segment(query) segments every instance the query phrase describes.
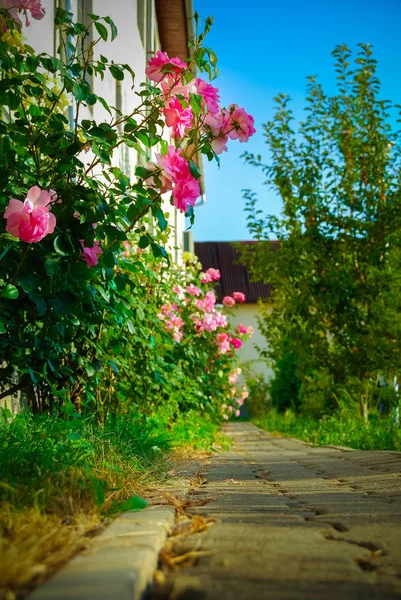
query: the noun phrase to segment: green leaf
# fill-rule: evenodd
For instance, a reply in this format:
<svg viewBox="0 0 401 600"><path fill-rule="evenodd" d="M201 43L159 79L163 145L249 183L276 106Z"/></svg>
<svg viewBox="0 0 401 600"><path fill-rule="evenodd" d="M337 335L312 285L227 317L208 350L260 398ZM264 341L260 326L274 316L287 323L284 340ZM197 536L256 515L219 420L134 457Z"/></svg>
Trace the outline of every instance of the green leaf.
<svg viewBox="0 0 401 600"><path fill-rule="evenodd" d="M60 266L61 261L60 257L55 256L51 256L46 259L45 264L45 269L47 274L50 275L54 275L58 270Z"/></svg>
<svg viewBox="0 0 401 600"><path fill-rule="evenodd" d="M19 290L15 286L11 284L7 284L2 290L1 296L5 298L13 300L14 299L18 298L19 294Z"/></svg>
<svg viewBox="0 0 401 600"><path fill-rule="evenodd" d="M113 502L110 507L108 513L109 515L113 515L124 512L132 511L137 512L146 508L148 504L146 500L138 496L133 496L125 501L121 502Z"/></svg>
<svg viewBox="0 0 401 600"><path fill-rule="evenodd" d="M167 228L168 224L168 222L165 218L164 214L161 208L160 207L156 207L153 212L154 215L158 222L159 227L161 231L163 231Z"/></svg>
<svg viewBox="0 0 401 600"><path fill-rule="evenodd" d="M113 370L117 373L119 373L119 369L118 368L114 362L115 361L109 360L109 363Z"/></svg>
<svg viewBox="0 0 401 600"><path fill-rule="evenodd" d="M161 155L165 156L168 152L168 142L165 140L160 140Z"/></svg>
<svg viewBox="0 0 401 600"><path fill-rule="evenodd" d="M149 237L145 235L144 235L140 237L138 246L142 249L146 248L150 243Z"/></svg>
<svg viewBox="0 0 401 600"><path fill-rule="evenodd" d="M135 174L139 177L146 179L150 176L152 172L145 168L140 166L137 166L135 170Z"/></svg>
<svg viewBox="0 0 401 600"><path fill-rule="evenodd" d="M115 266L116 262L113 252L112 252L108 250L104 250L103 254L102 259L104 265L109 268L113 268Z"/></svg>
<svg viewBox="0 0 401 600"><path fill-rule="evenodd" d="M189 162L189 166L191 174L192 174L195 179L200 179L201 175L201 174L197 166L193 160L191 159Z"/></svg>
<svg viewBox="0 0 401 600"><path fill-rule="evenodd" d="M64 238L63 234L59 234L55 239L53 243L53 246L56 252L61 256L67 256L71 253L71 249L70 247Z"/></svg>
<svg viewBox="0 0 401 600"><path fill-rule="evenodd" d="M35 290L37 286L37 280L36 276L32 273L28 273L28 274L21 275L18 279L18 283L25 293L29 294Z"/></svg>
<svg viewBox="0 0 401 600"><path fill-rule="evenodd" d="M77 101L81 102L86 100L88 95L88 91L87 87L81 84L76 83L73 87L73 94Z"/></svg>
<svg viewBox="0 0 401 600"><path fill-rule="evenodd" d="M146 147L151 147L151 142L146 132L142 131L139 131L135 133L136 138L140 140Z"/></svg>
<svg viewBox="0 0 401 600"><path fill-rule="evenodd" d="M202 109L202 106L203 98L201 95L197 94L192 94L191 92L189 100L192 110L195 115L199 115Z"/></svg>
<svg viewBox="0 0 401 600"><path fill-rule="evenodd" d="M107 41L108 37L108 33L106 27L102 24L98 22L94 22L94 25L97 31L101 37L104 41Z"/></svg>
<svg viewBox="0 0 401 600"><path fill-rule="evenodd" d="M117 38L118 32L117 28L116 26L112 19L108 16L106 16L105 18L104 16L104 21L110 26L111 34L111 41L112 41Z"/></svg>
<svg viewBox="0 0 401 600"><path fill-rule="evenodd" d="M124 72L121 68L116 65L111 65L109 68L110 72L115 79L119 81L122 81L124 78Z"/></svg>

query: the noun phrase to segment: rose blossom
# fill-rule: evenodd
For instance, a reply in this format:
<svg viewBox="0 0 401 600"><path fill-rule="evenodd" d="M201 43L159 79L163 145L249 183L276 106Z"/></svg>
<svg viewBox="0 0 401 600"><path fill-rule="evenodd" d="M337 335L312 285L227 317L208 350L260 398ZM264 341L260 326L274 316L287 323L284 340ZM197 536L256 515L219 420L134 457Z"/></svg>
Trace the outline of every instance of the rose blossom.
<svg viewBox="0 0 401 600"><path fill-rule="evenodd" d="M218 353L220 354L224 354L230 351L230 336L226 333L218 333L216 336L217 343L218 347Z"/></svg>
<svg viewBox="0 0 401 600"><path fill-rule="evenodd" d="M249 139L256 131L254 127L254 118L236 104L232 104L229 108L228 111L229 118L226 127L226 131L229 138L234 140L238 138L240 142L247 142Z"/></svg>
<svg viewBox="0 0 401 600"><path fill-rule="evenodd" d="M166 155L156 154L157 163L162 170L164 177L172 182L172 188L173 202L176 208L182 212L187 212L188 205L194 206L196 200L200 193L200 189L198 181L191 175L188 163L181 155L182 149L176 150L171 144Z"/></svg>
<svg viewBox="0 0 401 600"><path fill-rule="evenodd" d="M151 58L148 62L148 67L145 69L145 73L148 75L149 79L158 83L169 74L168 73L161 70L168 64L168 72L178 74L182 72L182 70L187 68L187 65L177 57L172 58L170 59L167 52L157 51L155 56Z"/></svg>
<svg viewBox="0 0 401 600"><path fill-rule="evenodd" d="M189 107L184 109L180 101L176 97L172 97L168 100L167 104L163 110L167 126L172 128L172 135L175 137L182 138L185 134L185 129L190 127L193 116L192 111Z"/></svg>
<svg viewBox="0 0 401 600"><path fill-rule="evenodd" d="M216 281L220 279L220 272L218 269L210 268L206 271L206 274L210 276L213 281Z"/></svg>
<svg viewBox="0 0 401 600"><path fill-rule="evenodd" d="M242 346L243 342L238 338L231 338L230 343L235 349L239 349Z"/></svg>
<svg viewBox="0 0 401 600"><path fill-rule="evenodd" d="M211 274L206 273L200 273L200 282L203 284L209 283L213 280L212 279L210 275Z"/></svg>
<svg viewBox="0 0 401 600"><path fill-rule="evenodd" d="M218 104L220 99L218 93L219 90L200 78L196 78L196 88L197 94L201 95L203 98L207 107L208 113L213 114L218 113L219 109L219 105Z"/></svg>
<svg viewBox="0 0 401 600"><path fill-rule="evenodd" d="M235 299L230 296L225 296L222 301L223 305L230 307L234 306L235 304Z"/></svg>
<svg viewBox="0 0 401 600"><path fill-rule="evenodd" d="M34 186L29 189L24 203L16 199L11 199L3 216L7 219L6 231L15 237L27 243L33 243L41 241L44 237L54 231L56 224L56 218L49 210L48 205L51 201L51 196L47 191L41 190L38 186Z"/></svg>
<svg viewBox="0 0 401 600"><path fill-rule="evenodd" d="M194 296L198 296L202 293L201 292L200 288L191 283L191 284L186 287L186 292L191 295Z"/></svg>
<svg viewBox="0 0 401 600"><path fill-rule="evenodd" d="M98 265L98 255L102 254L102 250L100 246L100 242L95 239L93 247L84 247L84 240L79 240L82 247L82 251L80 251L80 255L86 263L88 268Z"/></svg>
<svg viewBox="0 0 401 600"><path fill-rule="evenodd" d="M41 5L41 0L0 0L0 8L8 9L13 20L20 25L22 25L18 12L22 12L25 16L26 26L30 26L30 22L27 11L30 11L32 17L36 20L40 20L44 17L46 13L45 9Z"/></svg>
<svg viewBox="0 0 401 600"><path fill-rule="evenodd" d="M216 154L220 154L224 151L227 151L227 146L228 136L225 130L227 126L228 122L228 117L227 113L222 113L224 112L220 111L215 114L208 113L205 119L205 123L210 129L211 133L215 139L212 142L212 147Z"/></svg>
<svg viewBox="0 0 401 600"><path fill-rule="evenodd" d="M243 326L245 325L239 324L241 325L238 325L237 329L240 334L247 334L248 332L247 327Z"/></svg>
<svg viewBox="0 0 401 600"><path fill-rule="evenodd" d="M245 294L244 294L241 292L234 292L233 291L232 296L236 302L243 303L245 302Z"/></svg>

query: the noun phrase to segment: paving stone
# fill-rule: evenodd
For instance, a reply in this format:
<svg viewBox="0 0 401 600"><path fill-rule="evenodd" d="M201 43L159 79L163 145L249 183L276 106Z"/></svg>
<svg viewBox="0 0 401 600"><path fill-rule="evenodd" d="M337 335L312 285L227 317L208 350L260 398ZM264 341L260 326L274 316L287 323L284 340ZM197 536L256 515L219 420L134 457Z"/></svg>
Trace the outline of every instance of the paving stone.
<svg viewBox="0 0 401 600"><path fill-rule="evenodd" d="M226 433L236 441L232 450L209 458L202 467L208 482L201 488L212 500L204 506L193 508L194 512L217 520L206 532L194 536L194 547L209 554L201 554L196 564L169 575L165 584L154 588L151 593L152 600L172 598L179 600L262 600L266 599L291 600L395 600L401 598L401 465L401 453L364 452L337 447L316 448L298 440L275 437L247 422L228 424Z"/></svg>
<svg viewBox="0 0 401 600"><path fill-rule="evenodd" d="M110 526L99 536L93 539L93 544L84 552L78 555L63 569L29 596L30 600L140 600L149 588L156 567L160 550L174 522L175 512L173 508L168 506L153 506L138 512L125 513L116 518Z"/></svg>

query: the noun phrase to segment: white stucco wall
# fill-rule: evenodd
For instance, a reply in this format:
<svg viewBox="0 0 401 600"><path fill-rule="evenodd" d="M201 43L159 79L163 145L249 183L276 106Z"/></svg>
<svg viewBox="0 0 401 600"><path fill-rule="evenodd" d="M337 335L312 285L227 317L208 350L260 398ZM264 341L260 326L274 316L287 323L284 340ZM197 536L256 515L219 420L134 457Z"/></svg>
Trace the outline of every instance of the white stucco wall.
<svg viewBox="0 0 401 600"><path fill-rule="evenodd" d="M242 324L246 326L251 325L255 330L251 339L247 340L239 350L238 355L242 363L247 363L251 366L252 370L255 374L262 374L266 379L270 379L273 374L272 370L267 366L265 361L261 358L255 346L266 347L266 341L259 328L257 318L260 314L258 304L236 304L233 311L230 321L235 325ZM273 306L267 305L267 309L270 313Z"/></svg>

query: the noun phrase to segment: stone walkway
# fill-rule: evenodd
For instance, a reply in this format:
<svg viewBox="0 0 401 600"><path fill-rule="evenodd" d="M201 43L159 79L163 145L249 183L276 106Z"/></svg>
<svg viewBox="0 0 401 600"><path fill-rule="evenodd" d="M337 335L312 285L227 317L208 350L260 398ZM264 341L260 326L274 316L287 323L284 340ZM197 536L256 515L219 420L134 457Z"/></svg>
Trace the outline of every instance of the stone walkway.
<svg viewBox="0 0 401 600"><path fill-rule="evenodd" d="M172 572L153 591L152 599L195 600L199 599L236 600L316 600L327 599L356 600L392 600L401 597L401 453L358 451L326 447L317 449L297 440L275 437L246 422L229 424L226 432L236 441L231 451L210 458L200 467L204 477L191 493L193 499L212 498L208 504L192 509L197 513L217 520L206 532L189 536L198 559L196 563ZM183 543L177 536L177 544Z"/></svg>

